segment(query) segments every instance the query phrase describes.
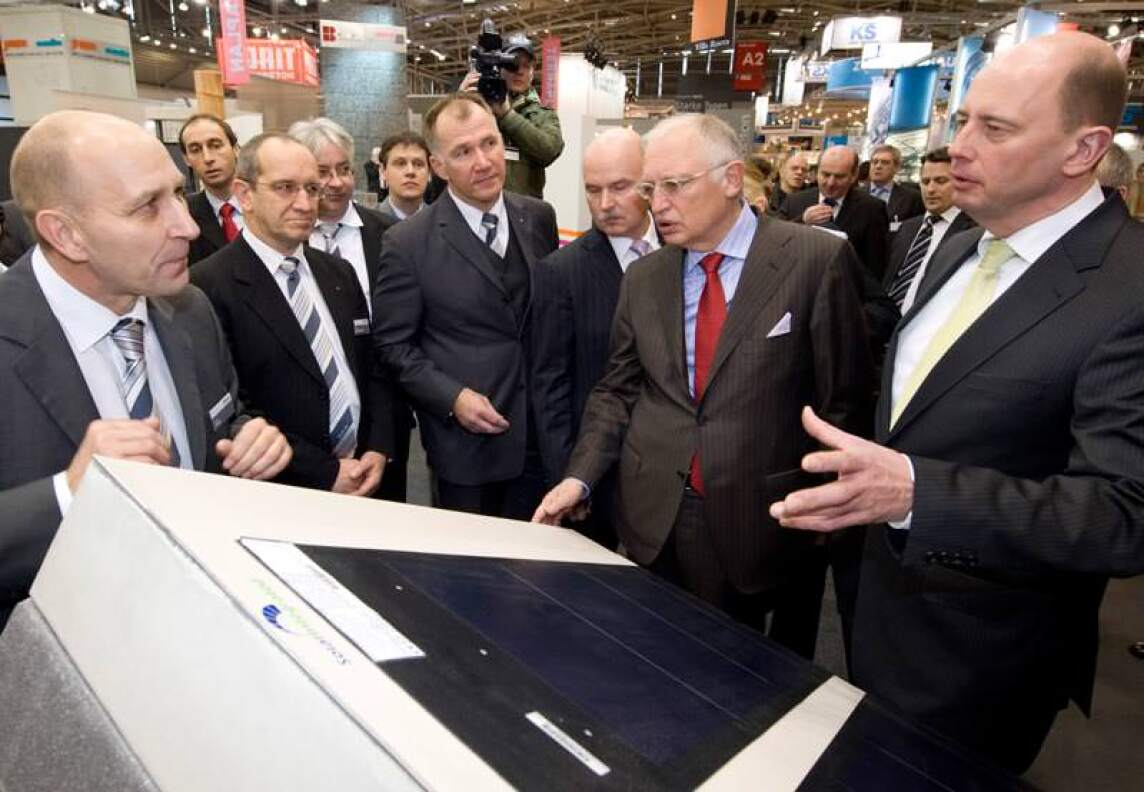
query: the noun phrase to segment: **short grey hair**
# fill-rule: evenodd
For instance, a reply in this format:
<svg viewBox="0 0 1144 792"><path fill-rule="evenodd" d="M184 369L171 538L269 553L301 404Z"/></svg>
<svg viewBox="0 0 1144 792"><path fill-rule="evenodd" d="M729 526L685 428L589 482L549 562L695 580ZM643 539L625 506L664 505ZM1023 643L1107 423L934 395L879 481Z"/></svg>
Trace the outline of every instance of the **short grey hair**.
<svg viewBox="0 0 1144 792"><path fill-rule="evenodd" d="M642 137L645 153L648 145L662 138L685 131L696 135L701 142L704 155L709 165L713 168L728 162L743 159L743 146L736 132L725 122L714 116L699 114L679 114L661 121Z"/></svg>
<svg viewBox="0 0 1144 792"><path fill-rule="evenodd" d="M320 148L327 144L331 144L342 150L348 159L352 161L354 156L354 141L352 136L338 123L326 117L320 117L295 122L289 128L287 134L305 146L316 157Z"/></svg>
<svg viewBox="0 0 1144 792"><path fill-rule="evenodd" d="M1096 169L1096 178L1102 187L1114 189L1131 186L1135 180L1133 163L1129 155L1118 144L1112 143Z"/></svg>

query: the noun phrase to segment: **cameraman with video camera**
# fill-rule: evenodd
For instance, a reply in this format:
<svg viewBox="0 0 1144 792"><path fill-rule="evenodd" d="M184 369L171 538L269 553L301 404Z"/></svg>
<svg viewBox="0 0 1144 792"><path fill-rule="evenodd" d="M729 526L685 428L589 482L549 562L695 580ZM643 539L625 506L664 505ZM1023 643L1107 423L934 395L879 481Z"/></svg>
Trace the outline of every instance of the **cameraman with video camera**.
<svg viewBox="0 0 1144 792"><path fill-rule="evenodd" d="M505 144L507 172L505 190L542 198L545 181L545 168L559 156L564 147L559 120L555 111L542 105L532 85L535 62L534 46L525 34L517 33L508 37L502 49L490 22L473 50L474 68L461 83L461 90L478 91L492 109ZM498 82L508 90L498 89L496 78L481 81L482 72L495 73L495 67L487 69L487 64L497 62L504 77Z"/></svg>

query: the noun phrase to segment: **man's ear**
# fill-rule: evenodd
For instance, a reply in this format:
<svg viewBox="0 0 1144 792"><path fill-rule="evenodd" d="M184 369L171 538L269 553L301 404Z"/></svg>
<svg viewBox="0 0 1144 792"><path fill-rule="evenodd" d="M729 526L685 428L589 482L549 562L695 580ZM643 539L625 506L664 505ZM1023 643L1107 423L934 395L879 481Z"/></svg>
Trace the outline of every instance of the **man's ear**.
<svg viewBox="0 0 1144 792"><path fill-rule="evenodd" d="M1100 126L1081 128L1074 133L1073 146L1061 167L1064 174L1071 177L1079 176L1095 169L1108 150L1112 142L1112 132L1108 127Z"/></svg>
<svg viewBox="0 0 1144 792"><path fill-rule="evenodd" d="M448 181L445 170L445 162L435 154L430 154L430 164L434 173L443 180Z"/></svg>
<svg viewBox="0 0 1144 792"><path fill-rule="evenodd" d="M35 232L39 240L72 261L82 262L87 260L88 254L83 233L74 217L65 211L57 208L38 211L34 219Z"/></svg>

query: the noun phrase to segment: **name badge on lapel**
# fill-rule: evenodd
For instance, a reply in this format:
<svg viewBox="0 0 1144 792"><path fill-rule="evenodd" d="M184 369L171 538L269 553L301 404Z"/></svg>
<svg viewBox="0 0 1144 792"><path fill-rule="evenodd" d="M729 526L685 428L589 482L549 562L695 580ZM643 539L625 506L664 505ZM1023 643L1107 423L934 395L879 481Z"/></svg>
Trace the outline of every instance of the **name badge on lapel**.
<svg viewBox="0 0 1144 792"><path fill-rule="evenodd" d="M511 161L513 162L520 161L520 154L519 149L507 146L504 147L505 161Z"/></svg>
<svg viewBox="0 0 1144 792"><path fill-rule="evenodd" d="M222 397L209 411L209 415L213 430L217 431L224 425L228 423L235 413L235 409L232 397L230 392L226 392Z"/></svg>
<svg viewBox="0 0 1144 792"><path fill-rule="evenodd" d="M360 318L353 321L354 336L359 336L368 335L370 332L370 322L368 318Z"/></svg>

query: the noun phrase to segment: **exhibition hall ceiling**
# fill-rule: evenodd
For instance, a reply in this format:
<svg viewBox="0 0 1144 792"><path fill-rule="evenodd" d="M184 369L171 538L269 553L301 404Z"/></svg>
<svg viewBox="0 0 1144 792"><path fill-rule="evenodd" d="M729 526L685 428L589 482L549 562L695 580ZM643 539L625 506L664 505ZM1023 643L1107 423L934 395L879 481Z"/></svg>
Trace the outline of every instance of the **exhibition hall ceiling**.
<svg viewBox="0 0 1144 792"><path fill-rule="evenodd" d="M560 37L563 52L580 52L593 45L609 60L633 79L639 66L641 98L658 94L660 67L663 63L664 96L672 95L686 54L690 69L707 70L707 57L689 53L690 2L674 0L533 0L529 1L397 0L408 29L410 88L415 93L441 92L456 84L467 65L468 51L484 18L491 18L503 34L525 30L537 43L547 35ZM768 58L772 71L779 58L813 48L823 26L832 16L896 14L904 17L902 40L932 40L937 48L955 43L959 36L985 31L1012 17L1023 2L980 0L897 0L893 2L782 2L778 0L741 0L737 40L766 41L773 57ZM136 30L135 52L137 77L141 82L184 88L193 86L191 72L215 58L210 36L217 35L217 3L194 0L135 0ZM337 6L318 0L246 0L248 35L254 37L305 38L318 45L317 20ZM1042 3L1040 9L1056 11L1082 28L1106 36L1114 24L1123 36L1137 30L1137 14L1144 25L1144 2L1090 2ZM122 13L121 0L83 0L72 5L90 5L101 13ZM1144 57L1135 53L1131 66L1136 92L1144 88ZM712 56L711 71L728 71L730 55L719 51Z"/></svg>

